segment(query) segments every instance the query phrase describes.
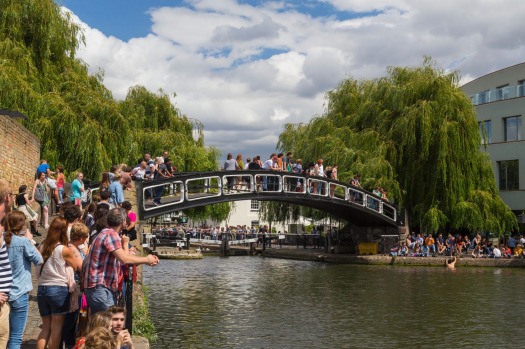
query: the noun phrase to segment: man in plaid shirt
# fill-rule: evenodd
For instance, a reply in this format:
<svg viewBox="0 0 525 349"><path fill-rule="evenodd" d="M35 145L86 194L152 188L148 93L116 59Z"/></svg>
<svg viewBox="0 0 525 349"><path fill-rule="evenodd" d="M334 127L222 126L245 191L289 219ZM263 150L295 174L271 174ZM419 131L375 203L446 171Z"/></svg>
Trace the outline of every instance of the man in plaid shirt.
<svg viewBox="0 0 525 349"><path fill-rule="evenodd" d="M120 237L119 234L126 223L126 212L122 209L114 208L108 213L107 220L107 227L99 233L92 243L89 254L86 258L86 262L83 281L84 291L92 314L100 311L104 311L111 306L116 305L116 297L118 290L118 281L121 270L121 264L146 264L153 267L159 263L158 257L151 255L144 257L135 256L129 253L129 237L125 236Z"/></svg>

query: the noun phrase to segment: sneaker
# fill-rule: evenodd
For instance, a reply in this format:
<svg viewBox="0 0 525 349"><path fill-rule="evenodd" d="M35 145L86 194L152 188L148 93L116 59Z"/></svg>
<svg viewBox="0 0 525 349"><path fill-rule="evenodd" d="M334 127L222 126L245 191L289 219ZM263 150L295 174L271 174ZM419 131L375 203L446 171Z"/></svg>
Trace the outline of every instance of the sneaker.
<svg viewBox="0 0 525 349"><path fill-rule="evenodd" d="M36 236L42 236L42 234L40 232L36 231L32 234Z"/></svg>

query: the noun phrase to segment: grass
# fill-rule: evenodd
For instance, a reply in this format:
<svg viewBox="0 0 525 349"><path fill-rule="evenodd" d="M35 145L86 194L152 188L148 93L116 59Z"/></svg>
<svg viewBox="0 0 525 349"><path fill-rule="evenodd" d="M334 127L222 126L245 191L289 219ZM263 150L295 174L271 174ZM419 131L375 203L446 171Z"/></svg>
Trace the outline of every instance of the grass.
<svg viewBox="0 0 525 349"><path fill-rule="evenodd" d="M141 336L147 339L151 344L157 341L158 336L154 325L149 316L148 304L147 299L145 294L146 292L145 286L142 285L143 291L138 294L134 297L133 310L133 335Z"/></svg>

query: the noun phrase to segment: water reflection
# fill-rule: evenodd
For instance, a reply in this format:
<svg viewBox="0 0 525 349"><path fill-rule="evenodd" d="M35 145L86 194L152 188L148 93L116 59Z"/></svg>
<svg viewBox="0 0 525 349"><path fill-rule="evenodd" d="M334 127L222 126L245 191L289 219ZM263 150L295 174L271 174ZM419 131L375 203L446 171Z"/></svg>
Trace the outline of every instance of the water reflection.
<svg viewBox="0 0 525 349"><path fill-rule="evenodd" d="M152 348L350 348L481 347L504 348L521 345L520 336L516 335L522 322L521 310L525 304L521 293L525 278L523 269L476 269L458 268L455 272L443 268L424 268L335 265L254 257L218 258L209 257L202 260L184 261L164 261L154 269L144 268L144 277L150 291L148 295L151 315L159 333L159 340Z"/></svg>

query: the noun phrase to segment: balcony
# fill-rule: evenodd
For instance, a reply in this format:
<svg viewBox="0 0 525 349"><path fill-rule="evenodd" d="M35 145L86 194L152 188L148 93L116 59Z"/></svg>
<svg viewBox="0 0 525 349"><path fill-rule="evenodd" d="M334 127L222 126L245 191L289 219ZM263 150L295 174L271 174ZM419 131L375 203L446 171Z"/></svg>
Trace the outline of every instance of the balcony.
<svg viewBox="0 0 525 349"><path fill-rule="evenodd" d="M518 85L510 86L506 86L501 88L497 88L485 91L469 96L471 100L474 105L478 105L504 100L521 97L525 97L525 83Z"/></svg>

